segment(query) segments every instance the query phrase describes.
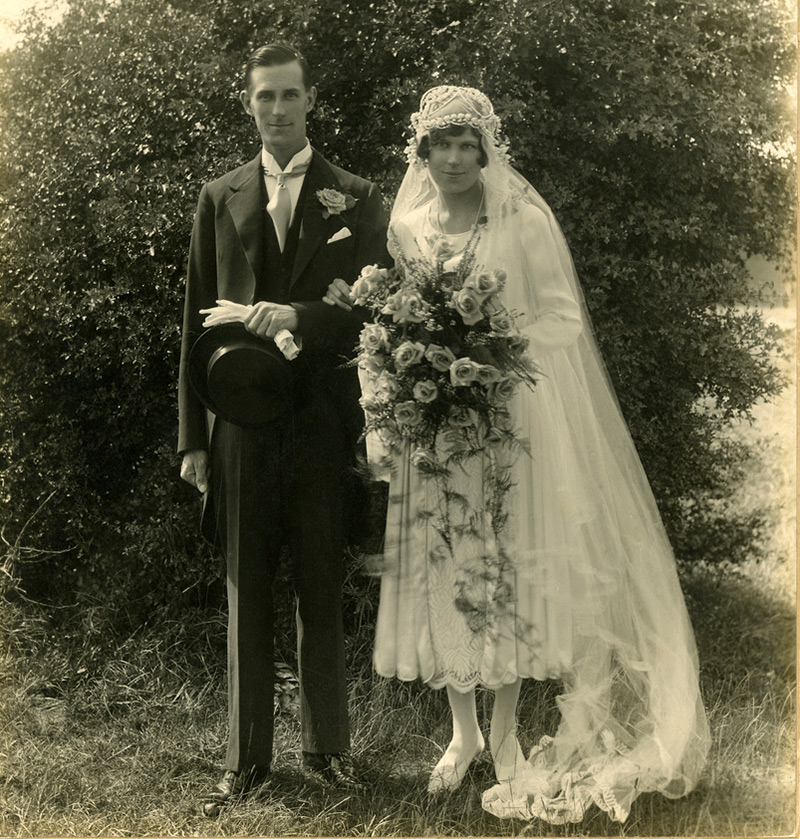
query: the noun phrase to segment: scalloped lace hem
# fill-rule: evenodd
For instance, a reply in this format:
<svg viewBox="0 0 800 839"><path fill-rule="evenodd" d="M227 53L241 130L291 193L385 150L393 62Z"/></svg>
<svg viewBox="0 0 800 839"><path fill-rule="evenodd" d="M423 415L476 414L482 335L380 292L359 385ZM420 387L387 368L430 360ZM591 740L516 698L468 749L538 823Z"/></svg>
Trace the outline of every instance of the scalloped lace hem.
<svg viewBox="0 0 800 839"><path fill-rule="evenodd" d="M514 683L521 678L530 678L543 679L539 676L521 675L507 670L498 680L487 680L479 674L470 674L464 677L453 672L443 673L439 672L434 675L430 675L417 671L406 671L376 666L374 671L379 675L386 678L395 678L405 682L412 682L419 679L429 688L437 690L447 687L451 687L461 693L467 693L478 687L490 690L495 690Z"/></svg>

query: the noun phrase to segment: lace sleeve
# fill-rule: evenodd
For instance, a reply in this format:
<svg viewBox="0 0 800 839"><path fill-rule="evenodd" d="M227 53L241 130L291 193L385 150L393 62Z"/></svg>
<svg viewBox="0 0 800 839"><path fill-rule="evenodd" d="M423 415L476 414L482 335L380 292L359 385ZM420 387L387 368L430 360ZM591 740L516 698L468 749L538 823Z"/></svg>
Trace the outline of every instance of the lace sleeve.
<svg viewBox="0 0 800 839"><path fill-rule="evenodd" d="M389 226L387 234L387 248L396 265L402 261L402 249L398 232L399 220L392 220Z"/></svg>

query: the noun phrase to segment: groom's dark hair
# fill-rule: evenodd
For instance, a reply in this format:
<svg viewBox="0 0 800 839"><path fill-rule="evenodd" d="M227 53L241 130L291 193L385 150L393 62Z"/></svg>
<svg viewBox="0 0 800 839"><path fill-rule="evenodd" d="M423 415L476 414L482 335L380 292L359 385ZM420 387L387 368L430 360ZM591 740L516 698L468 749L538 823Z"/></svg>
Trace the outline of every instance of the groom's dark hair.
<svg viewBox="0 0 800 839"><path fill-rule="evenodd" d="M254 68L261 66L279 66L297 61L301 68L305 89L309 90L312 86L312 82L310 65L302 54L292 46L286 43L276 42L259 47L250 54L243 68L244 86L246 90L249 86L251 74Z"/></svg>

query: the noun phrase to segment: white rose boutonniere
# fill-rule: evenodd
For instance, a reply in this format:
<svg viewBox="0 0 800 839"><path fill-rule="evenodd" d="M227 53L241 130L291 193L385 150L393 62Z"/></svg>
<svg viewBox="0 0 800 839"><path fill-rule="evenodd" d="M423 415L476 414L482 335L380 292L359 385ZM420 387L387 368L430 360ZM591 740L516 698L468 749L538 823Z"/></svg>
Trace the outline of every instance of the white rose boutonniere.
<svg viewBox="0 0 800 839"><path fill-rule="evenodd" d="M324 188L316 191L317 198L324 207L323 214L323 218L328 218L332 215L338 215L345 211L354 207L358 200L352 196L330 188Z"/></svg>

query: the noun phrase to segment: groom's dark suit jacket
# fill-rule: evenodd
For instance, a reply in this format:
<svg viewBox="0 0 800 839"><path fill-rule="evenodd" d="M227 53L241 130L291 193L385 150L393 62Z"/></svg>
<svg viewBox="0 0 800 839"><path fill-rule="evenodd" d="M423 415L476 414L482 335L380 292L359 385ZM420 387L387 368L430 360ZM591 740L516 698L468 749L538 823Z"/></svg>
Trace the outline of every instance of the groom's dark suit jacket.
<svg viewBox="0 0 800 839"><path fill-rule="evenodd" d="M283 288L265 273L269 243L274 234L266 207L267 199L260 156L203 187L199 199L190 248L182 340L179 394L179 452L207 448L213 417L209 417L191 389L186 371L190 347L203 329L199 309L213 307L218 298L246 304L262 299L292 304L297 311L303 347L296 375L338 382L329 388L340 400L349 425L358 414L358 388L356 370L339 370L343 356L351 356L362 322L363 312L348 312L321 302L328 285L337 277L352 283L364 265L386 262L386 223L380 195L375 185L334 166L314 151L295 215L300 224L295 253ZM353 209L326 217L316 191L329 188L358 199ZM344 227L352 234L329 242Z"/></svg>
<svg viewBox="0 0 800 839"><path fill-rule="evenodd" d="M321 299L335 277L352 283L364 265L387 262L385 218L380 194L374 185L330 164L315 151L304 181L284 250L281 254L269 213L260 156L205 186L201 191L190 247L181 357L179 451L210 449L211 486L203 522L205 535L218 539L227 557L229 624L228 642L229 738L225 768L237 771L252 766L270 766L273 734L272 586L282 542L288 543L298 607L298 632L302 742L304 751L329 754L345 751L349 742L341 594L348 469L363 422L356 369L342 364L353 355L365 312L330 307ZM190 348L203 329L200 309L213 307L219 298L245 304L263 300L292 305L297 311L302 350L291 363L295 398L293 410L264 430L245 430L211 418L190 388L187 367ZM317 192L327 188L356 199L351 209L327 217Z"/></svg>

